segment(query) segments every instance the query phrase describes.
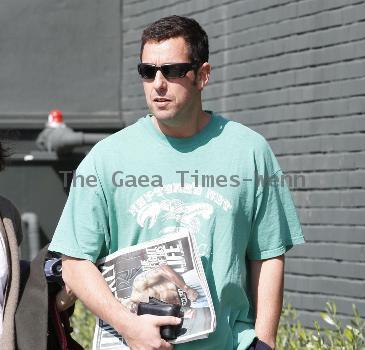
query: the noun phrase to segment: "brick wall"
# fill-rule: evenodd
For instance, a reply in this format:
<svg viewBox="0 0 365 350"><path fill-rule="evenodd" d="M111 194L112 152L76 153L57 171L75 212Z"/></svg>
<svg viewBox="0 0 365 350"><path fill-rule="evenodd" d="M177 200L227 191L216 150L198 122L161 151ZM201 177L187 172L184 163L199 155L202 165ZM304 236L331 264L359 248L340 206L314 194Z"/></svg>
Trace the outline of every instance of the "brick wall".
<svg viewBox="0 0 365 350"><path fill-rule="evenodd" d="M309 326L328 300L336 301L339 316L346 321L351 313L351 304L355 302L361 314L365 316L365 132L365 2L356 0L310 0L290 1L286 0L204 1L146 1L125 0L123 4L122 30L123 34L122 95L123 119L129 124L146 113L145 102L140 82L136 73L141 32L145 25L163 16L174 14L190 16L198 20L206 30L210 38L210 58L213 68L210 82L204 93L204 108L217 111L258 131L268 139L285 173L291 175L304 175L305 183L292 184L293 195L300 215L307 243L294 249L287 255L286 276L286 297L300 312L300 319Z"/></svg>

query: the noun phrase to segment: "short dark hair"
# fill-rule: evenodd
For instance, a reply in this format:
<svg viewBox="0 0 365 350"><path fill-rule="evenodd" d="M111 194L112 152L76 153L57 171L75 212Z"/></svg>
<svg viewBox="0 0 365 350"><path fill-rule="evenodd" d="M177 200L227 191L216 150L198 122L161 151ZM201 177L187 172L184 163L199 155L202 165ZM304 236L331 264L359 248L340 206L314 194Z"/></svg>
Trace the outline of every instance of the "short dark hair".
<svg viewBox="0 0 365 350"><path fill-rule="evenodd" d="M140 58L142 61L142 53L145 44L150 41L160 42L172 38L183 37L188 45L189 49L189 54L191 62L197 63L200 65L209 60L209 46L208 37L206 33L197 21L191 18L174 15L159 19L144 29L141 40Z"/></svg>
<svg viewBox="0 0 365 350"><path fill-rule="evenodd" d="M4 147L0 141L0 171L4 169L5 163L5 158L9 155L8 153L8 149L4 148Z"/></svg>

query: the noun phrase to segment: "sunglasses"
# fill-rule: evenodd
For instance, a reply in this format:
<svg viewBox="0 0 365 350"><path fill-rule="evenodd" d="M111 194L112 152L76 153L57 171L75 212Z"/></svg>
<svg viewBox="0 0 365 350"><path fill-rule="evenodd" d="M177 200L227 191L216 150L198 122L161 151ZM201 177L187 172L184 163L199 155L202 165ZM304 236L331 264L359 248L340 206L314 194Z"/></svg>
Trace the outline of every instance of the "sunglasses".
<svg viewBox="0 0 365 350"><path fill-rule="evenodd" d="M180 78L185 77L188 71L193 70L199 67L199 65L195 63L182 63L164 64L160 66L156 66L155 64L140 63L138 66L138 71L140 75L143 79L154 79L158 70L160 70L164 77L168 79Z"/></svg>

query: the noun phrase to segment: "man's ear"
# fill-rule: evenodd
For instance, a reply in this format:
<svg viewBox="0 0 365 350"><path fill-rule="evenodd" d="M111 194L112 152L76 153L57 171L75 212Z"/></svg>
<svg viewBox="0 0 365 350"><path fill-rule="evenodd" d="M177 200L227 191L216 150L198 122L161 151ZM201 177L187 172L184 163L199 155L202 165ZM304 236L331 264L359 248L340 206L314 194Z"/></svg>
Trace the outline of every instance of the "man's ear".
<svg viewBox="0 0 365 350"><path fill-rule="evenodd" d="M199 69L197 75L198 73L197 82L197 87L200 91L204 89L204 88L208 83L211 70L211 65L207 62L205 62Z"/></svg>

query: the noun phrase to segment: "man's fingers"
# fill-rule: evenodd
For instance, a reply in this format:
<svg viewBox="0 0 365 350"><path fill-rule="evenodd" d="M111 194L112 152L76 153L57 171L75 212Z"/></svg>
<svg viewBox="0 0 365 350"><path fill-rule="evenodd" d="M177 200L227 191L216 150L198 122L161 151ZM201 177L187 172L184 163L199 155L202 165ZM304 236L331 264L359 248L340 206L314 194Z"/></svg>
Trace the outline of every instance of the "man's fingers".
<svg viewBox="0 0 365 350"><path fill-rule="evenodd" d="M176 317L170 316L155 316L155 324L156 326L171 325L178 325L181 323L181 319Z"/></svg>
<svg viewBox="0 0 365 350"><path fill-rule="evenodd" d="M77 298L76 297L69 288L68 291L66 287L64 287L57 293L56 298L56 303L58 311L62 312L63 311L67 309L74 304Z"/></svg>
<svg viewBox="0 0 365 350"><path fill-rule="evenodd" d="M64 290L65 288L65 290L68 295L76 300L77 298L71 289L72 288L67 287L69 286L65 284L63 288Z"/></svg>
<svg viewBox="0 0 365 350"><path fill-rule="evenodd" d="M166 341L167 340L162 339L161 342L161 348L159 349L164 350L171 350L173 349L173 345Z"/></svg>

